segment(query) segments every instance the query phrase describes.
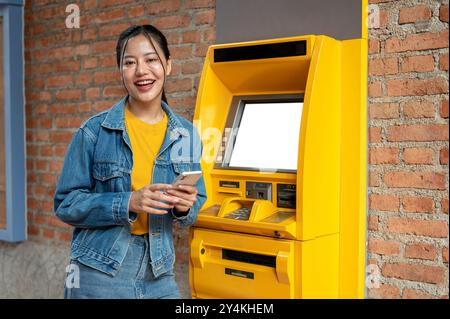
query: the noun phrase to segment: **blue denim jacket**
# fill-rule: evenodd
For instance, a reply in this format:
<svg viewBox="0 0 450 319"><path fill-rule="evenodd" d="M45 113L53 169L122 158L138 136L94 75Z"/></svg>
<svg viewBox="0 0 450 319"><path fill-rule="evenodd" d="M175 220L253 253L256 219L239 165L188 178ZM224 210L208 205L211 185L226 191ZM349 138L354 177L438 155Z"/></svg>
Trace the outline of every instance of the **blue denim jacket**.
<svg viewBox="0 0 450 319"><path fill-rule="evenodd" d="M69 146L54 197L54 208L57 216L64 222L74 226L70 258L111 275L115 275L126 255L131 237L131 224L137 217L135 213L129 212L129 202L131 195L131 173L133 165L133 155L130 140L125 128L124 117L125 98L110 109L94 116L85 122L76 132ZM154 163L152 183L172 183L176 176L184 171L201 170L200 164L202 147L197 131L189 121L175 114L163 101L162 106L168 117L167 131L162 145ZM153 272L156 277L172 269L175 261L172 232L172 221L177 221L183 226L192 225L196 220L198 212L206 199L204 181L202 177L196 185L198 191L197 200L186 216L178 217L172 210L166 215L150 215L149 221L150 261Z"/></svg>

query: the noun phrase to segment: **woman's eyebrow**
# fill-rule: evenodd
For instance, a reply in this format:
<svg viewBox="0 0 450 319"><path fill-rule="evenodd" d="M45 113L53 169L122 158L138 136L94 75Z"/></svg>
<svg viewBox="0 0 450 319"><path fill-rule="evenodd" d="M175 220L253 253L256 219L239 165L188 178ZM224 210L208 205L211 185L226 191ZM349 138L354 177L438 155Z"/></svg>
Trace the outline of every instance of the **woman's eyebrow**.
<svg viewBox="0 0 450 319"><path fill-rule="evenodd" d="M158 54L154 51L150 52L148 52L143 55L145 56L151 55L154 54ZM127 58L133 58L136 56L130 55L124 55L124 59Z"/></svg>

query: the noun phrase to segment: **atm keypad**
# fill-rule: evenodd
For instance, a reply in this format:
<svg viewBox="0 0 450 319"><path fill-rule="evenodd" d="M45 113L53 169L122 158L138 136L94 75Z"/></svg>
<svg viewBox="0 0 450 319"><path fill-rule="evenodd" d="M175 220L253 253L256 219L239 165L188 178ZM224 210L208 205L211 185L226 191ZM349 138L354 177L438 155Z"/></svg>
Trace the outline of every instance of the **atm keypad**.
<svg viewBox="0 0 450 319"><path fill-rule="evenodd" d="M246 207L242 207L242 208L236 210L224 216L226 218L238 220L249 220L250 210L250 209Z"/></svg>

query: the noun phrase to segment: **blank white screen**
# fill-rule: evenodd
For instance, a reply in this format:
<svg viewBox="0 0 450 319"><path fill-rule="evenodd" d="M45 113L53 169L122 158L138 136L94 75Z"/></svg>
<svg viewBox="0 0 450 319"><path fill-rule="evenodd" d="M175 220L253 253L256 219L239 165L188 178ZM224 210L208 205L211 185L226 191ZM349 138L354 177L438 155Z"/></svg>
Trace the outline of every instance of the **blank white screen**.
<svg viewBox="0 0 450 319"><path fill-rule="evenodd" d="M283 103L247 103L244 107L243 113L235 143L231 156L229 166L234 167L239 167L263 169L284 169L297 170L298 144L303 102L285 102Z"/></svg>

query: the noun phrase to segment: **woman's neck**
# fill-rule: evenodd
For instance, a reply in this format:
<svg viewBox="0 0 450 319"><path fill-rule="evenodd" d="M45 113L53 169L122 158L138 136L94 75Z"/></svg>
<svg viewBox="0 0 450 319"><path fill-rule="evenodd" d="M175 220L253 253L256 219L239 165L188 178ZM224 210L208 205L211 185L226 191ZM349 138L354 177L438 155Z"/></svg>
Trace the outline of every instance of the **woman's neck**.
<svg viewBox="0 0 450 319"><path fill-rule="evenodd" d="M136 100L129 96L128 101L128 106L130 111L137 117L143 121L152 124L157 123L162 120L164 115L164 111L161 106L161 99L156 99L148 103L143 102Z"/></svg>

